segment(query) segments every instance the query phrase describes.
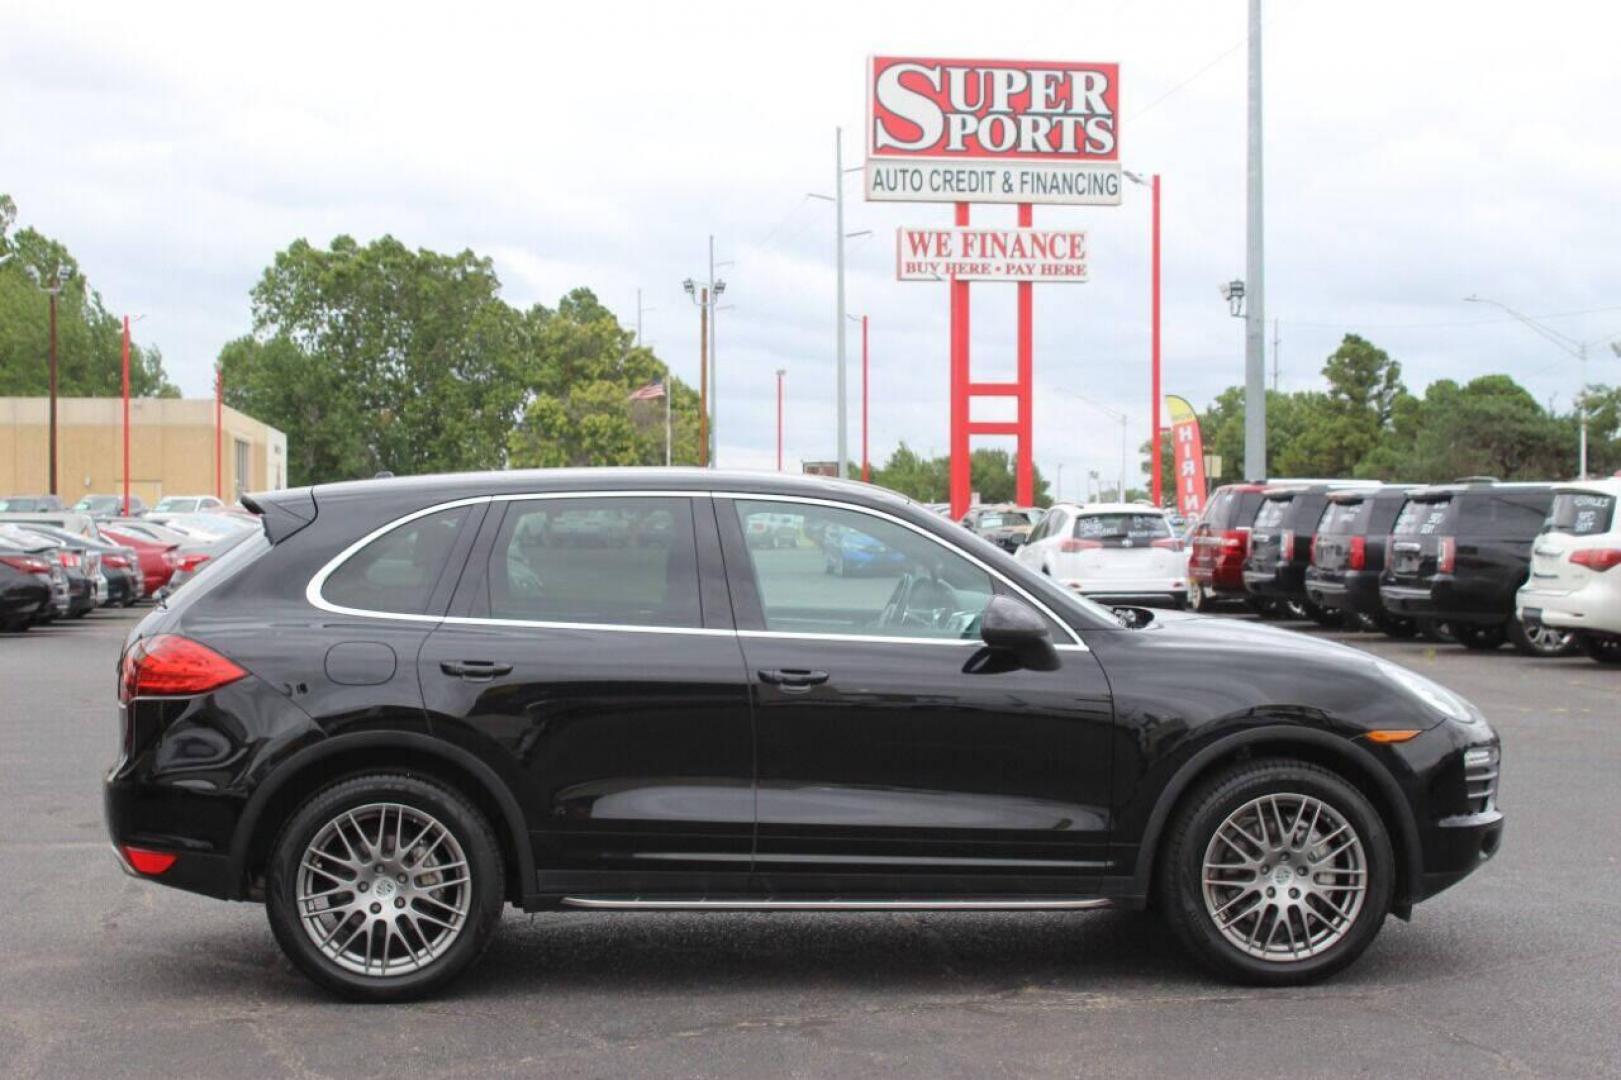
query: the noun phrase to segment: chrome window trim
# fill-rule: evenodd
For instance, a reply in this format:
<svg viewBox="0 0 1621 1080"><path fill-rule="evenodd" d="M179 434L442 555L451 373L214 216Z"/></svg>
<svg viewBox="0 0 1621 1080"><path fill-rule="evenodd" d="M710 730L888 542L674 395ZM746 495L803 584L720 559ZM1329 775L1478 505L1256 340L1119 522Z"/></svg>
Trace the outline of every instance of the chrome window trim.
<svg viewBox="0 0 1621 1080"><path fill-rule="evenodd" d="M321 593L327 579L352 556L372 542L409 522L441 511L486 503L578 498L720 498L819 505L874 516L910 530L971 563L1024 599L1065 631L1072 640L1054 643L1059 651L1089 651L1080 635L1042 601L971 553L955 547L921 527L887 512L837 500L806 496L727 491L638 489L634 490L580 490L482 495L450 500L414 511L385 523L348 545L319 569L306 585L305 600L319 610L344 616L457 625L485 625L543 629L580 630L790 639L937 645L955 647L983 645L976 639L914 637L709 628L565 621L525 620L387 612L347 607L327 601Z"/></svg>

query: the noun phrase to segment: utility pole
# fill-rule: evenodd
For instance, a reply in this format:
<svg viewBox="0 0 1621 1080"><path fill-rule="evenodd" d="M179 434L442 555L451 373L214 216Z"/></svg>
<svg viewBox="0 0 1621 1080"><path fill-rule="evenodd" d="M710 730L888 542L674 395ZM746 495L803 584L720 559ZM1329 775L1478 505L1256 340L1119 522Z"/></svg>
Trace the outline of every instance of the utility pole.
<svg viewBox="0 0 1621 1080"><path fill-rule="evenodd" d="M124 516L130 516L130 375L131 321L128 315L123 317L121 358L122 378L122 426L123 502L120 513Z"/></svg>
<svg viewBox="0 0 1621 1080"><path fill-rule="evenodd" d="M837 412L837 474L840 479L846 478L848 461L847 440L847 392L846 369L845 251L842 146L842 128L836 128L835 149L836 271L836 323L837 331L836 354Z"/></svg>
<svg viewBox="0 0 1621 1080"><path fill-rule="evenodd" d="M783 470L783 376L788 375L788 368L776 368L776 472Z"/></svg>
<svg viewBox="0 0 1621 1080"><path fill-rule="evenodd" d="M1280 322L1275 316L1272 344L1273 365L1272 374L1272 388L1275 393L1280 390L1281 358L1281 339Z"/></svg>
<svg viewBox="0 0 1621 1080"><path fill-rule="evenodd" d="M718 314L715 307L723 287L716 285L714 253L714 238L712 234L708 238L708 280L710 284L710 314L708 368L709 373L708 396L712 421L709 427L709 441L706 458L713 466L718 457L718 411L716 367L716 353L718 334Z"/></svg>
<svg viewBox="0 0 1621 1080"><path fill-rule="evenodd" d="M864 482L870 482L869 435L869 316L864 313L861 317L862 376L861 398L862 402L862 415L861 446L862 462L861 477Z"/></svg>
<svg viewBox="0 0 1621 1080"><path fill-rule="evenodd" d="M223 501L223 366L217 361L216 367L215 396L216 428L215 463L216 497Z"/></svg>
<svg viewBox="0 0 1621 1080"><path fill-rule="evenodd" d="M709 412L708 343L710 300L708 287L703 287L699 298L700 318L700 372L701 394L699 422L699 467L709 467L710 459L709 451L710 443L708 416Z"/></svg>
<svg viewBox="0 0 1621 1080"><path fill-rule="evenodd" d="M1246 330L1245 456L1242 477L1248 480L1264 480L1268 474L1266 455L1267 439L1265 373L1263 207L1262 73L1261 0L1249 0L1248 15L1247 233L1245 295L1247 301Z"/></svg>
<svg viewBox="0 0 1621 1080"><path fill-rule="evenodd" d="M49 296L49 338L48 355L49 379L49 494L58 494L58 372L57 345L57 301L61 289L60 285L47 288Z"/></svg>

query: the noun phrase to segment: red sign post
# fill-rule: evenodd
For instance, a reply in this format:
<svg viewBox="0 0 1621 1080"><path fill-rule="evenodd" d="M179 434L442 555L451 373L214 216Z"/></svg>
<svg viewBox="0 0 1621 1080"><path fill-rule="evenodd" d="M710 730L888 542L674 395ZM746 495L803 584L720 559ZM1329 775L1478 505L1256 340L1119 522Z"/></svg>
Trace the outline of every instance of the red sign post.
<svg viewBox="0 0 1621 1080"><path fill-rule="evenodd" d="M869 65L866 194L869 201L954 202L954 230L935 232L938 269L905 271L907 236L927 230L903 230L898 239L898 275L904 280L945 280L950 294L951 515L956 518L967 512L970 498L970 441L975 434L1016 438L1016 500L1025 506L1033 503L1033 282L1085 280L1084 233L1033 230L1033 205L1118 205L1122 195L1118 158L1118 66L1113 64L874 57ZM1013 382L975 382L971 376L969 280L1017 282L1016 374ZM970 230L970 207L973 202L1017 205L1017 230ZM972 421L971 402L974 397L1013 397L1017 406L1013 422ZM926 244L915 261L928 263Z"/></svg>

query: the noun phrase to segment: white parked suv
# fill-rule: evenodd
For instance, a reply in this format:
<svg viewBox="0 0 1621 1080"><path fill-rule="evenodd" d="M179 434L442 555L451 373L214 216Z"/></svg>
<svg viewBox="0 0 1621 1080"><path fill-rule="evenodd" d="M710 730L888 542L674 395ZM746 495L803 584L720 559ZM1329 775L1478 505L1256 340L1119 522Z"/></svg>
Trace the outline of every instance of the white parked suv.
<svg viewBox="0 0 1621 1080"><path fill-rule="evenodd" d="M1575 631L1588 656L1603 663L1621 663L1621 519L1616 508L1621 499L1621 478L1575 482L1557 485L1548 521L1533 542L1530 576L1516 596L1517 616L1524 622L1539 621L1551 627Z"/></svg>
<svg viewBox="0 0 1621 1080"><path fill-rule="evenodd" d="M1186 605L1188 555L1183 542L1172 530L1166 512L1146 504L1119 503L1111 504L1055 504L1015 556L1026 565L1091 598L1108 603L1182 608Z"/></svg>

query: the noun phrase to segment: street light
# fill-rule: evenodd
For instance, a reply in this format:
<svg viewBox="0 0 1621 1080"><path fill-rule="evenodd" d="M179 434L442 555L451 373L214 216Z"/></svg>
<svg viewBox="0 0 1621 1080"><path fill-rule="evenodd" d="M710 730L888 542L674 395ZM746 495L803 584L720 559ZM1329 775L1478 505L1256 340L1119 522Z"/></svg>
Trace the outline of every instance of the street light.
<svg viewBox="0 0 1621 1080"><path fill-rule="evenodd" d="M49 386L49 494L58 494L58 409L57 302L59 296L71 277L71 272L67 266L59 266L54 277L56 285L44 285L49 298L49 341L48 350Z"/></svg>
<svg viewBox="0 0 1621 1080"><path fill-rule="evenodd" d="M1489 304L1500 309L1579 361L1581 386L1577 398L1579 428L1578 479L1586 479L1588 459L1588 418L1586 395L1588 386L1587 373L1587 350L1589 345L1603 342L1603 338L1586 341L1579 341L1559 332L1497 300L1471 295L1463 298L1464 302ZM1610 341L1610 347L1621 357L1621 341Z"/></svg>
<svg viewBox="0 0 1621 1080"><path fill-rule="evenodd" d="M1161 236L1160 228L1161 178L1157 172L1146 180L1138 174L1123 169L1123 175L1136 184L1151 188L1151 444L1153 448L1151 476L1151 495L1154 506L1160 506L1162 501L1162 466L1159 448L1162 428L1161 419Z"/></svg>
<svg viewBox="0 0 1621 1080"><path fill-rule="evenodd" d="M1222 298L1228 301L1230 315L1234 317L1244 317L1244 309L1245 287L1243 280L1235 279L1219 286L1219 291Z"/></svg>

